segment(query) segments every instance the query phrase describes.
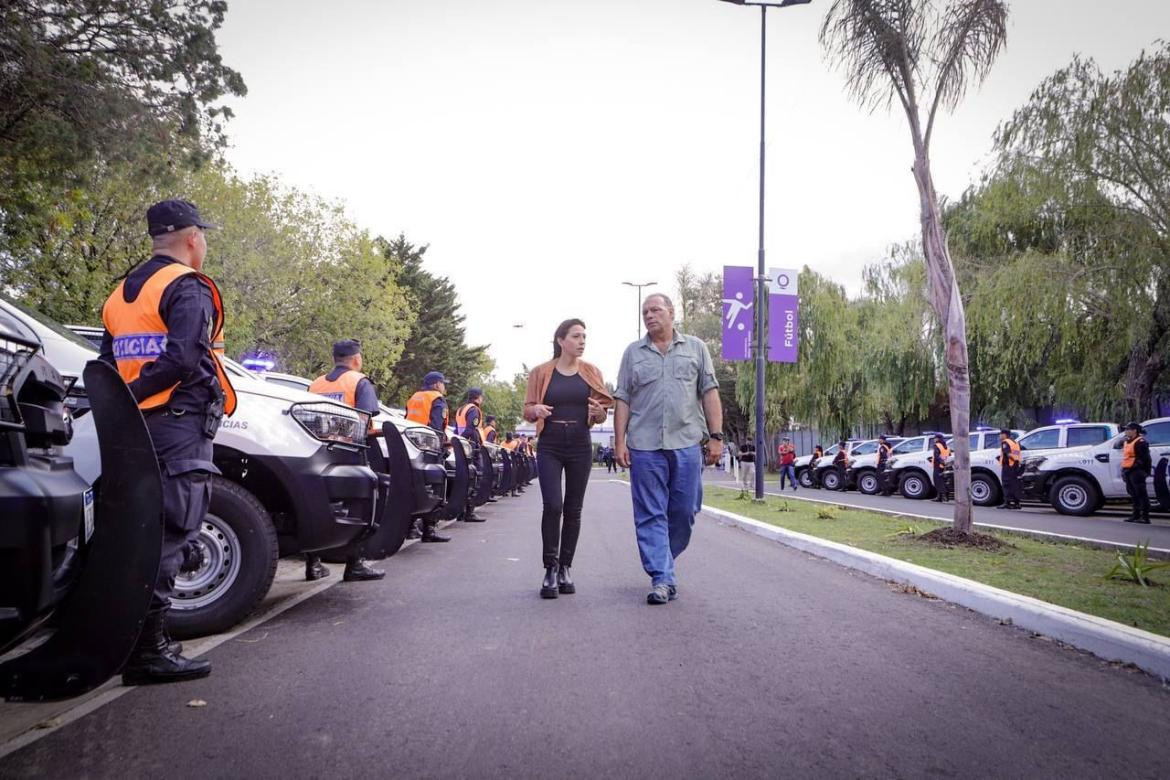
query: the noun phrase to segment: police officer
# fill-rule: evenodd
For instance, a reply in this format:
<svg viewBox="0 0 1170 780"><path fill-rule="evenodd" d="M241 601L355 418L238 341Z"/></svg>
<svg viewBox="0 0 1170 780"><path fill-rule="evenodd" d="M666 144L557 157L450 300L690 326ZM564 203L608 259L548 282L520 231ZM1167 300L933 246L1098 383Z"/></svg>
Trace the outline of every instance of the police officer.
<svg viewBox="0 0 1170 780"><path fill-rule="evenodd" d="M489 443L496 443L497 439L496 419L494 415L486 415L484 426L481 433L483 440Z"/></svg>
<svg viewBox="0 0 1170 780"><path fill-rule="evenodd" d="M1144 429L1136 422L1128 422L1125 427L1125 440L1123 444L1121 465L1123 478L1133 505L1133 511L1125 521L1149 525L1150 502L1146 484L1152 470L1152 460L1148 443L1144 436Z"/></svg>
<svg viewBox="0 0 1170 780"><path fill-rule="evenodd" d="M104 303L101 359L115 366L137 401L151 435L161 472L164 527L160 567L142 632L122 673L126 685L172 682L207 677L211 662L182 657L181 646L170 642L165 628L177 573L196 570L204 563L198 531L210 504L212 475L221 473L213 463L213 440L223 415L234 412L237 398L222 365L224 312L220 292L212 280L201 272L207 249L204 230L215 227L202 219L195 205L185 200L165 200L148 208L146 215L153 246L151 258L130 271Z"/></svg>
<svg viewBox="0 0 1170 780"><path fill-rule="evenodd" d="M818 467L819 461L824 455L824 447L819 443L815 445L809 464L808 469L810 477L810 484L816 488L820 488L821 484Z"/></svg>
<svg viewBox="0 0 1170 780"><path fill-rule="evenodd" d="M1001 470L1000 476L1004 495L1004 508L1016 510L1021 508L1020 500L1019 474L1021 463L1021 449L1018 443L1014 439L1010 430L1005 428L1000 430L1000 453L997 457Z"/></svg>
<svg viewBox="0 0 1170 780"><path fill-rule="evenodd" d="M842 492L846 491L846 474L849 463L849 449L847 441L843 439L839 441L838 450L833 459L833 463L838 475L838 490Z"/></svg>
<svg viewBox="0 0 1170 780"><path fill-rule="evenodd" d="M891 482L889 468L889 462L892 452L892 448L885 435L881 435L878 440L878 444L876 474L878 482L878 492L883 496L887 497L892 495L893 489Z"/></svg>
<svg viewBox="0 0 1170 780"><path fill-rule="evenodd" d="M936 494L935 501L943 504L949 497L945 476L946 461L950 456L950 451L946 444L944 434L935 434L932 446L932 453L929 460L932 464L932 470L933 482Z"/></svg>
<svg viewBox="0 0 1170 780"><path fill-rule="evenodd" d="M482 406L484 398L483 391L479 388L473 387L468 389L466 396L466 402L456 411L456 431L474 444L478 448L484 440L484 431ZM484 522L484 518L476 515L474 506L468 500L460 519L466 522ZM481 475L481 479L490 478L486 475Z"/></svg>
<svg viewBox="0 0 1170 780"><path fill-rule="evenodd" d="M380 407L376 389L371 381L361 371L363 363L360 341L352 338L334 342L332 350L334 368L327 374L317 377L310 385L309 392L325 396L374 416L379 413ZM383 579L385 571L371 567L357 552L347 556L343 577L343 581L366 581ZM306 580L312 581L329 576L330 570L322 564L320 556L312 553L306 556Z"/></svg>
<svg viewBox="0 0 1170 780"><path fill-rule="evenodd" d="M406 404L407 419L420 424L429 426L438 433L445 448L450 446L446 431L449 421L449 411L445 398L446 380L442 372L432 371L424 376L421 390L413 394ZM421 541L428 543L450 542L450 538L437 533L438 518L436 513L432 513L423 519Z"/></svg>

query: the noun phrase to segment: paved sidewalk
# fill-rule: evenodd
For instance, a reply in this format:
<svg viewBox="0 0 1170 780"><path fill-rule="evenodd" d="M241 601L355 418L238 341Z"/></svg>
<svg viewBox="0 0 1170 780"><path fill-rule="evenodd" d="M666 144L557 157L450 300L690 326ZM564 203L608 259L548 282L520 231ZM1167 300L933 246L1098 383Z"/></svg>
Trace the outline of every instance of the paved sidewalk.
<svg viewBox="0 0 1170 780"><path fill-rule="evenodd" d="M974 776L1005 777L1170 776L1165 724L1170 723L1170 692L1142 673L1113 666L941 602L925 598L701 517L690 549L679 561L681 600L662 607L647 607L630 514L628 488L592 474L576 571L578 595L540 600L539 490L489 507L487 524L453 526L451 544L415 546L386 562L389 574L382 582L338 585L211 652L215 673L203 682L139 689L0 761L2 777L309 777L840 777Z"/></svg>

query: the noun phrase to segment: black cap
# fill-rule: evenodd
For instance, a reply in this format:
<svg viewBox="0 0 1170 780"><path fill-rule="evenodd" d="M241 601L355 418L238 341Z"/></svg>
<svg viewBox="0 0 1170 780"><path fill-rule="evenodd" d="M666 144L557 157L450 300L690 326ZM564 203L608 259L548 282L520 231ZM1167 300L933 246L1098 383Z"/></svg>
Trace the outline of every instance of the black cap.
<svg viewBox="0 0 1170 780"><path fill-rule="evenodd" d="M486 415L485 418L485 422L489 424L493 423L496 421L496 417L493 415Z"/></svg>
<svg viewBox="0 0 1170 780"><path fill-rule="evenodd" d="M467 390L466 396L469 403L474 398L484 395L482 389L476 387L472 387Z"/></svg>
<svg viewBox="0 0 1170 780"><path fill-rule="evenodd" d="M886 435L881 435L878 437L879 441L887 441L887 439Z"/></svg>
<svg viewBox="0 0 1170 780"><path fill-rule="evenodd" d="M347 358L361 353L361 344L360 340L354 339L345 339L334 342L332 352L335 359Z"/></svg>
<svg viewBox="0 0 1170 780"><path fill-rule="evenodd" d="M185 200L177 199L160 201L150 207L146 213L149 235L153 237L177 231L190 226L197 226L203 229L216 228L217 226L202 219L195 204Z"/></svg>
<svg viewBox="0 0 1170 780"><path fill-rule="evenodd" d="M1006 428L1004 428L999 430L1000 435L1005 435L1010 437L1012 434L1011 430Z"/></svg>
<svg viewBox="0 0 1170 780"><path fill-rule="evenodd" d="M946 437L943 433L936 433L934 436L935 439L941 441L945 441Z"/></svg>
<svg viewBox="0 0 1170 780"><path fill-rule="evenodd" d="M1139 433L1139 434L1144 432L1143 428L1140 424L1135 421L1130 421L1124 426L1125 430L1133 430Z"/></svg>

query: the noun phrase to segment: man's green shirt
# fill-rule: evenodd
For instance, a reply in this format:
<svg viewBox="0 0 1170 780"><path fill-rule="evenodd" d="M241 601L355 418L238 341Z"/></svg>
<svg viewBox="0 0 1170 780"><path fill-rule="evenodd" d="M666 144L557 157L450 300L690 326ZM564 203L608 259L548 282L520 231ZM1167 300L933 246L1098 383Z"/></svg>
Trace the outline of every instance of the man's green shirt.
<svg viewBox="0 0 1170 780"><path fill-rule="evenodd" d="M707 345L696 337L681 334L676 330L666 355L660 352L648 334L641 340L631 343L625 350L619 371L615 398L629 404L630 412L626 443L629 448L641 450L675 450L700 444L708 433L702 402L703 393L719 386L714 375L714 367Z"/></svg>

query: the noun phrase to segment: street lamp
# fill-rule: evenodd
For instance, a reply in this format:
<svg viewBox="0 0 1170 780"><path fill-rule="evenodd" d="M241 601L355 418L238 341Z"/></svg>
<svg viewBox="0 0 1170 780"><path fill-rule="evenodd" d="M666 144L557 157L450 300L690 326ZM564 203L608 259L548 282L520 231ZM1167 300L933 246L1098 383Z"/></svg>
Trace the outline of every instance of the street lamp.
<svg viewBox="0 0 1170 780"><path fill-rule="evenodd" d="M637 288L637 311L636 338L641 338L642 314L641 316L642 293L642 288L656 285L656 282L636 283L624 281L621 284Z"/></svg>
<svg viewBox="0 0 1170 780"><path fill-rule="evenodd" d="M766 463L764 444L764 395L765 373L765 309L767 298L764 234L765 172L765 142L766 12L769 7L780 8L794 5L807 4L812 0L781 0L754 2L747 0L721 0L741 6L759 6L761 11L760 118L759 180L758 267L754 312L756 336L755 353L756 380L755 384L756 406L755 412L756 446L757 458ZM757 467L755 475L755 499L762 502L764 494L764 469Z"/></svg>

